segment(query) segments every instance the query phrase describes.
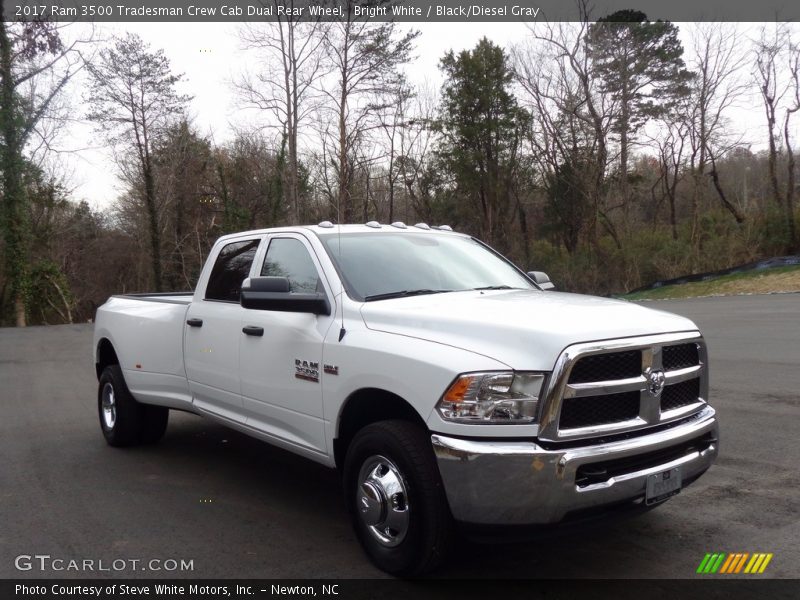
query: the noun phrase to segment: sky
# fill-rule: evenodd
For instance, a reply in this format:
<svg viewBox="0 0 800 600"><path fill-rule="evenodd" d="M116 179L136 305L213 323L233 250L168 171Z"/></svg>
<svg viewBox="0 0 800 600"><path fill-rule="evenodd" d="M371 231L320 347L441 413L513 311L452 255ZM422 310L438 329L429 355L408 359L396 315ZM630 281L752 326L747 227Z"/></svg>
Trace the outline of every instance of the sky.
<svg viewBox="0 0 800 600"><path fill-rule="evenodd" d="M130 31L139 35L155 49L162 48L169 59L174 72L184 74L184 81L179 84L179 92L193 96L189 109L190 117L200 133L210 136L217 145L227 142L232 135L232 126L250 126L260 118L256 111L240 107L231 83L246 67L254 71L258 66L251 54L241 51L236 33L238 25L221 23L126 23L98 25L99 35L105 37ZM60 154L59 166L74 199L87 201L96 209L107 209L121 192L122 185L115 175L115 166L110 154L90 124L81 120L84 112L85 79L77 82L71 91L71 101L77 108L76 120L62 137L58 146L63 150L77 150L77 152ZM406 68L411 83L427 83L438 88L443 80L437 65L446 51L472 48L483 35L506 48L523 41L531 34L523 23L424 23L413 25L422 32L417 39L414 61ZM732 111L731 117L742 136L756 142L763 137L762 109L750 99ZM752 25L743 29L743 35L750 35L754 29ZM680 34L684 37L688 28L683 27ZM399 24L402 29L410 24Z"/></svg>

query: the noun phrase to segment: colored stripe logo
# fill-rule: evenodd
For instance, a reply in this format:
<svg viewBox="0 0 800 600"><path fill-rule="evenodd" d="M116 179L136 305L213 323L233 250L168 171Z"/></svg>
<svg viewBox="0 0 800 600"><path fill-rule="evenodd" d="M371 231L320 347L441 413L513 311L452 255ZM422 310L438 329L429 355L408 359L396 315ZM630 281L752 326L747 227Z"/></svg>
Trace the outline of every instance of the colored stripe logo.
<svg viewBox="0 0 800 600"><path fill-rule="evenodd" d="M773 553L744 553L707 553L696 570L697 574L763 574L773 557Z"/></svg>

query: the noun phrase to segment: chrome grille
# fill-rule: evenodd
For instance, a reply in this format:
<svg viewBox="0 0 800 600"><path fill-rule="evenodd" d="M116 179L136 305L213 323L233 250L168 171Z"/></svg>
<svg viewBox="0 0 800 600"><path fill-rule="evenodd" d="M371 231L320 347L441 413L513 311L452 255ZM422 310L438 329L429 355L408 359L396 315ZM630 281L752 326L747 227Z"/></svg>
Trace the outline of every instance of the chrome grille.
<svg viewBox="0 0 800 600"><path fill-rule="evenodd" d="M539 435L542 439L556 440L595 436L644 428L684 417L702 408L707 396L707 374L705 345L699 333L669 334L571 346L564 351L558 362L542 407Z"/></svg>

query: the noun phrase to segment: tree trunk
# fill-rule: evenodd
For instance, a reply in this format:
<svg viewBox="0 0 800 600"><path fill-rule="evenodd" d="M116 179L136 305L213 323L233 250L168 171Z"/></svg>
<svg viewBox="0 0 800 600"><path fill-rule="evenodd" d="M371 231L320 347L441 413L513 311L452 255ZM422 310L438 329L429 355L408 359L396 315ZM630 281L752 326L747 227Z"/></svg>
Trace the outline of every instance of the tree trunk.
<svg viewBox="0 0 800 600"><path fill-rule="evenodd" d="M290 208L290 213L293 224L300 224L303 217L304 217L300 202L297 148L297 139L299 123L299 100L298 96L297 59L295 44L296 22L287 20L289 44L288 48L291 77L286 73L285 84L287 91L287 111L288 171L286 179L287 188L286 193Z"/></svg>
<svg viewBox="0 0 800 600"><path fill-rule="evenodd" d="M55 288L59 296L66 311L66 316L64 313L48 300L51 305L59 314L62 318L62 320L66 320L69 324L73 324L73 318L69 302L62 288L58 285L57 281L50 277L46 277L47 281Z"/></svg>
<svg viewBox="0 0 800 600"><path fill-rule="evenodd" d="M155 291L160 293L163 287L162 280L161 248L160 233L158 226L158 219L154 179L149 157L147 155L144 167L145 195L145 200L149 223L150 237L151 262L154 279Z"/></svg>
<svg viewBox="0 0 800 600"><path fill-rule="evenodd" d="M303 212L300 205L298 175L297 142L296 122L289 131L288 148L288 197L292 213L293 224L301 224L303 217Z"/></svg>
<svg viewBox="0 0 800 600"><path fill-rule="evenodd" d="M768 137L769 135L768 169L770 185L773 193L773 197L776 204L779 208L783 205L777 177L777 149L775 139L775 109L771 99L765 99L768 125Z"/></svg>
<svg viewBox="0 0 800 600"><path fill-rule="evenodd" d="M627 232L629 228L629 197L628 180L627 176L628 172L628 165L629 141L628 136L630 124L630 101L627 80L627 70L624 71L622 78L623 82L621 104L620 129L620 174L621 196L623 211L623 233Z"/></svg>
<svg viewBox="0 0 800 600"><path fill-rule="evenodd" d="M531 260L529 242L529 234L526 215L522 204L517 198L517 209L523 246L523 253L525 261L524 268L527 269L531 268Z"/></svg>
<svg viewBox="0 0 800 600"><path fill-rule="evenodd" d="M396 179L394 167L395 160L394 131L393 129L390 145L390 149L388 171L388 222L391 223L394 221L394 210L395 188L395 183Z"/></svg>
<svg viewBox="0 0 800 600"><path fill-rule="evenodd" d="M673 240L678 240L678 232L677 227L675 199L673 194L671 192L668 196L670 212L670 223L672 236Z"/></svg>
<svg viewBox="0 0 800 600"><path fill-rule="evenodd" d="M338 123L339 131L339 149L338 156L339 162L337 212L338 223L348 223L353 222L354 216L350 200L350 184L348 175L349 171L347 152L347 125L346 120L349 78L349 68L348 57L350 46L350 24L348 21L343 46L343 57L341 63L341 73ZM348 3L348 20L350 7Z"/></svg>
<svg viewBox="0 0 800 600"><path fill-rule="evenodd" d="M345 82L343 80L341 92L339 111L339 162L338 185L338 199L337 206L340 222L348 223L353 221L352 209L350 205L349 192L346 132L346 109L347 95Z"/></svg>
<svg viewBox="0 0 800 600"><path fill-rule="evenodd" d="M700 167L695 167L692 174L693 182L691 197L691 224L690 239L695 251L699 246L699 203L700 189L702 182L702 173Z"/></svg>
<svg viewBox="0 0 800 600"><path fill-rule="evenodd" d="M798 248L798 241L795 222L794 207L795 183L795 157L791 143L790 130L790 120L791 116L796 110L800 110L800 106L792 110L787 111L784 124L784 137L787 153L787 174L785 212L786 216L788 237L787 249L788 253L794 253Z"/></svg>
<svg viewBox="0 0 800 600"><path fill-rule="evenodd" d="M712 157L712 170L710 174L715 188L723 205L732 215L738 224L744 223L745 217L740 212L735 205L730 202L725 195L716 169L716 165L714 160Z"/></svg>
<svg viewBox="0 0 800 600"><path fill-rule="evenodd" d="M0 7L0 76L2 80L0 115L3 142L0 146L0 169L2 173L3 199L3 230L5 241L5 272L14 304L15 322L18 327L26 327L26 296L29 284L28 253L29 242L25 193L22 178L23 162L22 158L21 117L18 110L13 79L11 48L2 7Z"/></svg>

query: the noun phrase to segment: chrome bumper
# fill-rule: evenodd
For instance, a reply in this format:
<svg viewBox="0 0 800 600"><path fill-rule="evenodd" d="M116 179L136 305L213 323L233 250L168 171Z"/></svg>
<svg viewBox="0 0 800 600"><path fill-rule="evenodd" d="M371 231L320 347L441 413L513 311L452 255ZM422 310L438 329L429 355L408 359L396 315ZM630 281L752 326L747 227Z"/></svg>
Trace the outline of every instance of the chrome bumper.
<svg viewBox="0 0 800 600"><path fill-rule="evenodd" d="M628 439L603 444L548 450L532 441L467 440L432 434L432 442L452 513L456 520L467 523L496 525L556 523L573 511L596 508L644 497L647 476L679 466L683 482L690 482L708 469L718 455L718 425L713 407L707 406L691 420L668 429ZM646 468L616 474L605 481L582 486L576 485L576 473L582 465L629 458L670 448L707 435L713 440L704 450L692 451L676 459L648 464Z"/></svg>

